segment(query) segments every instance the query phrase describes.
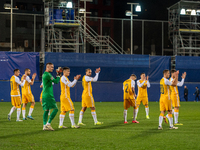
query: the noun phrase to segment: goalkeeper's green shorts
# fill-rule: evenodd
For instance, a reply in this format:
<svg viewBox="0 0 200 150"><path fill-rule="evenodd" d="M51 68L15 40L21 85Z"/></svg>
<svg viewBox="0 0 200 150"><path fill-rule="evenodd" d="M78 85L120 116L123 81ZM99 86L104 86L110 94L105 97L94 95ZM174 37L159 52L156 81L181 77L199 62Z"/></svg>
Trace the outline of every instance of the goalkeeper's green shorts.
<svg viewBox="0 0 200 150"><path fill-rule="evenodd" d="M58 109L56 102L54 98L42 98L42 106L44 111L52 109L56 109L57 108Z"/></svg>

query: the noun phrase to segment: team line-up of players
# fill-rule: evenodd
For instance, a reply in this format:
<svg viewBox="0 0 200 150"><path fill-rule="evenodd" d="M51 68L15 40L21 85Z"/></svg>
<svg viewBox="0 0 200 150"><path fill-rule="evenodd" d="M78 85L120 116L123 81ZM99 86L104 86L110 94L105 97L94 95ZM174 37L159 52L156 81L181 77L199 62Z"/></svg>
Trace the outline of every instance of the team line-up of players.
<svg viewBox="0 0 200 150"><path fill-rule="evenodd" d="M91 82L97 82L100 71L100 67L95 70L96 76L93 78L91 77L92 71L91 69L86 69L86 73L82 79L83 90L82 97L82 108L79 115L79 120L77 125L75 124L74 115L74 106L72 101L70 97L70 88L75 86L81 75L76 75L71 83L68 78L70 74L70 68L66 67L62 68L60 67L56 70L57 74L56 79L50 74L54 71L54 66L51 62L46 64L46 69L42 77L42 84L43 90L40 96L40 101L42 104L44 112L43 119L43 130L54 130L51 126L51 122L57 114L58 110L54 97L53 92L53 84L60 83L61 92L60 99L61 112L59 118L59 128L67 128L63 124L66 113L69 111L69 116L71 123L71 128L78 128L82 125L86 125L82 121L84 113L87 108L91 108L91 113L94 121L94 125L100 125L104 122L98 122L96 114ZM171 77L169 81L168 79L170 76L170 70L163 70L163 77L160 81L160 109L159 124L158 129L163 129L162 126L163 119L170 125L170 129L178 129L175 125L182 125L178 120L180 101L178 90L178 86L182 86L184 84L184 80L186 76L185 71L182 75L182 79L181 82L178 82L178 77L179 71L171 70ZM32 113L34 108L35 102L34 97L31 91L30 85L33 85L36 76L36 72L32 75L32 79L30 79L31 70L27 68L25 72L20 81L19 77L20 73L19 69L14 69L14 75L10 78L11 92L11 102L13 106L10 111L8 115L8 120L11 121L11 114L17 109L17 121L21 121L26 120L28 118L34 120ZM146 117L148 119L150 119L149 115L148 96L147 92L147 88L150 88L149 76L146 77L145 72L140 74L141 79L137 81L138 91L136 100L135 85L136 75L132 74L129 79L125 80L123 83L124 112L124 124L127 124L127 111L130 106L134 107L133 118L132 123L140 123L136 120L139 109L139 106L141 102L145 105ZM25 113L27 113L25 109L28 102L32 103L31 104L27 118L26 117ZM23 120L20 120L21 108L21 104L23 104L22 109ZM20 96L19 84L22 88L22 101ZM168 111L168 114L164 117L165 111ZM174 114L174 124L173 126L173 119L172 114ZM53 109L52 113L50 115L50 109ZM47 122L48 116L49 112L49 119ZM174 109L171 108L173 104ZM62 72L64 74L61 76Z"/></svg>

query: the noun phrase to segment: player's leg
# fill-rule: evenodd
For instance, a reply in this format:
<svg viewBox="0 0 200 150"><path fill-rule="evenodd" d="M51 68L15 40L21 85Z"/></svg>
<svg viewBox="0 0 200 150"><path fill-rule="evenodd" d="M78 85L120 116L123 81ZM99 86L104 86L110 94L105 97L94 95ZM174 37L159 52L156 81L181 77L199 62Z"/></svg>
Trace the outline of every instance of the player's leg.
<svg viewBox="0 0 200 150"><path fill-rule="evenodd" d="M21 108L21 97L19 96L20 97L15 97L16 104L17 112L17 120L15 121L22 121L24 120L20 120Z"/></svg>
<svg viewBox="0 0 200 150"><path fill-rule="evenodd" d="M143 105L145 105L146 118L149 119L150 119L149 116L149 110L148 101L148 97L147 97L143 98L143 99L142 103L143 101Z"/></svg>
<svg viewBox="0 0 200 150"><path fill-rule="evenodd" d="M85 111L86 111L87 107L84 106L86 105L82 103L82 108L79 114L79 118L78 125L86 125L82 123L83 116Z"/></svg>
<svg viewBox="0 0 200 150"><path fill-rule="evenodd" d="M173 124L172 110L172 101L170 100L169 99L167 104L166 102L166 109L168 112L168 117L170 129L178 129L178 127L174 127Z"/></svg>
<svg viewBox="0 0 200 150"><path fill-rule="evenodd" d="M27 103L23 103L22 110L23 120L27 120L27 118L25 116L26 110L25 110Z"/></svg>
<svg viewBox="0 0 200 150"><path fill-rule="evenodd" d="M79 114L79 118L78 125L86 125L82 123L82 121L84 113L86 110L87 109L86 98L82 97L82 108Z"/></svg>
<svg viewBox="0 0 200 150"><path fill-rule="evenodd" d="M28 97L31 98L29 100L31 103L31 107L30 105L29 112L27 118L34 120L33 116L32 118L32 113L34 109L35 103L35 101L33 95L32 94Z"/></svg>
<svg viewBox="0 0 200 150"><path fill-rule="evenodd" d="M130 106L129 102L127 101L129 100L124 99L124 124L125 124L129 123L127 121L127 111Z"/></svg>
<svg viewBox="0 0 200 150"><path fill-rule="evenodd" d="M8 120L11 121L11 116L14 111L15 111L16 108L15 105L16 107L14 97L11 97L11 102L13 107L11 109L8 115Z"/></svg>
<svg viewBox="0 0 200 150"><path fill-rule="evenodd" d="M141 102L141 98L137 97L136 102L136 106L135 113L136 113L135 116L137 120L137 116L139 111L139 107Z"/></svg>
<svg viewBox="0 0 200 150"><path fill-rule="evenodd" d="M164 100L162 99L160 99L160 112L161 112L159 116L159 124L158 129L160 130L164 129L162 127L163 118L165 113L165 108L166 110Z"/></svg>
<svg viewBox="0 0 200 150"><path fill-rule="evenodd" d="M132 123L139 123L136 119L136 101L137 100L133 99L131 101L131 106L134 108L133 113L133 119Z"/></svg>
<svg viewBox="0 0 200 150"><path fill-rule="evenodd" d="M59 128L68 128L64 126L63 125L64 120L66 113L66 111L62 111L62 106L61 108L61 112L59 118Z"/></svg>
<svg viewBox="0 0 200 150"><path fill-rule="evenodd" d="M48 118L48 111L50 110L47 109L45 110L44 110L43 117L43 130L49 130L47 126L46 126ZM43 110L44 109L46 109L44 107L46 106L43 106Z"/></svg>
<svg viewBox="0 0 200 150"><path fill-rule="evenodd" d="M95 112L95 107L90 107L91 109L91 114L93 118L94 122L94 125L99 125L103 124L103 122L99 122L97 119L96 110Z"/></svg>
<svg viewBox="0 0 200 150"><path fill-rule="evenodd" d="M71 123L71 128L80 128L80 126L76 125L74 119L74 110L75 109L71 110L70 109L69 116Z"/></svg>
<svg viewBox="0 0 200 150"><path fill-rule="evenodd" d="M158 129L161 130L163 129L162 126L163 119L165 112L164 110L161 110L161 112L159 116L159 124Z"/></svg>

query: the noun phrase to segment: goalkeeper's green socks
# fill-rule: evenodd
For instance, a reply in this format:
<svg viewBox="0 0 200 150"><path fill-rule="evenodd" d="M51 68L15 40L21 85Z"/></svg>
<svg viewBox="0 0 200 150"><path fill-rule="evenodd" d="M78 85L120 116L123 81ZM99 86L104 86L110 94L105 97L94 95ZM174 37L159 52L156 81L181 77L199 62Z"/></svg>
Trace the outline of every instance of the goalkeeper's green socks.
<svg viewBox="0 0 200 150"><path fill-rule="evenodd" d="M52 120L53 120L56 115L58 111L57 107L56 109L53 109L52 113L50 115L48 122L50 124ZM47 111L47 115L48 117L48 113Z"/></svg>

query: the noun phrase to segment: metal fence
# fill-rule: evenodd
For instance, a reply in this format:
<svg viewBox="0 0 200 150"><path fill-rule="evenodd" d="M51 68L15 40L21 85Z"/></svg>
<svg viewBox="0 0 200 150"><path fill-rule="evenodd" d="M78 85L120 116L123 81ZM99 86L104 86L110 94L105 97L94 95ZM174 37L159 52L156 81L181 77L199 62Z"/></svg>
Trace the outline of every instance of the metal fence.
<svg viewBox="0 0 200 150"><path fill-rule="evenodd" d="M109 36L125 51L129 54L131 49L130 50L131 42L133 43L133 53L136 54L166 55L172 55L172 45L168 38L168 21L145 20L141 20L133 19L133 40L131 41L131 19L102 18L96 17L87 17L87 22L92 28L95 31L101 36ZM13 51L32 52L40 52L42 47L44 47L42 38L44 38L41 33L44 26L44 18L42 14L33 14L17 13L13 13L13 36L12 34L13 42ZM6 12L0 12L0 18L1 22L0 27L1 27L0 34L0 51L10 51L10 36L11 38L10 31L10 13ZM93 50L94 48L89 44L87 44L87 52L94 52Z"/></svg>

